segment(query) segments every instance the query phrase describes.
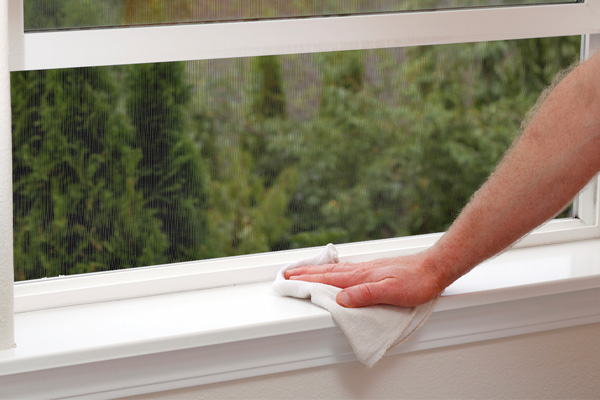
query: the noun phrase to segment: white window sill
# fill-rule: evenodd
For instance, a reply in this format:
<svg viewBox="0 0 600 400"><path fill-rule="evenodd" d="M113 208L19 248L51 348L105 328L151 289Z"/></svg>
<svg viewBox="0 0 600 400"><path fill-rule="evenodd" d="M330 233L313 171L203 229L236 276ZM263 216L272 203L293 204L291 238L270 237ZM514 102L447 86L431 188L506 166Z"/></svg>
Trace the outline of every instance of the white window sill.
<svg viewBox="0 0 600 400"><path fill-rule="evenodd" d="M234 286L17 313L15 317L16 349L0 352L0 383L3 398L105 398L147 393L355 360L351 348L327 312L305 300L277 297L270 291L270 281ZM598 322L600 316L600 239L511 250L480 266L448 288L427 324L408 341L390 354L395 354Z"/></svg>

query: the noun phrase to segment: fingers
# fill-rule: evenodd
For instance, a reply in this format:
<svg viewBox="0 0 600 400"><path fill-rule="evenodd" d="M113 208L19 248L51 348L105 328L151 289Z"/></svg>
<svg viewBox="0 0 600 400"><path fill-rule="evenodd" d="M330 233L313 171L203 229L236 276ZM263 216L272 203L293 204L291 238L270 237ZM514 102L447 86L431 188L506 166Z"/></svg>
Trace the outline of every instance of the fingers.
<svg viewBox="0 0 600 400"><path fill-rule="evenodd" d="M407 290L406 285L400 285L392 279L385 279L380 281L365 283L347 287L340 291L336 297L338 304L344 307L356 308L374 305L391 305L401 307L414 307L425 303L432 300L441 293L435 288L421 287L416 288L412 287Z"/></svg>
<svg viewBox="0 0 600 400"><path fill-rule="evenodd" d="M297 280L325 284L342 288L346 288L368 282L374 282L381 279L380 275L373 272L372 265L363 263L338 263L334 264L325 264L312 266L298 267L284 272L284 277L289 280Z"/></svg>
<svg viewBox="0 0 600 400"><path fill-rule="evenodd" d="M344 288L355 285L362 281L356 272L327 272L325 273L318 273L302 275L298 275L290 276L288 280L301 280L301 281L318 283L335 286L340 288Z"/></svg>
<svg viewBox="0 0 600 400"><path fill-rule="evenodd" d="M379 304L390 304L388 297L389 297L389 289L385 281L380 282L366 283L349 287L339 292L336 298L338 304L345 307L356 308Z"/></svg>
<svg viewBox="0 0 600 400"><path fill-rule="evenodd" d="M319 283L338 287L344 289L338 293L336 300L342 307L362 307L379 304L385 304L403 307L413 307L431 300L437 296L443 290L436 276L427 265L423 263L423 257L418 255L395 258L375 260L369 262L329 264L314 266L299 267L285 272L286 279Z"/></svg>
<svg viewBox="0 0 600 400"><path fill-rule="evenodd" d="M307 266L294 268L290 270L284 272L284 277L287 279L298 276L314 275L330 273L342 272L346 272L352 270L356 267L356 264L342 263L337 263L335 264L326 264Z"/></svg>
<svg viewBox="0 0 600 400"><path fill-rule="evenodd" d="M321 265L307 266L303 267L299 267L288 270L284 272L284 277L289 280L292 277L303 275L317 274L321 274L331 272L335 264L323 264Z"/></svg>

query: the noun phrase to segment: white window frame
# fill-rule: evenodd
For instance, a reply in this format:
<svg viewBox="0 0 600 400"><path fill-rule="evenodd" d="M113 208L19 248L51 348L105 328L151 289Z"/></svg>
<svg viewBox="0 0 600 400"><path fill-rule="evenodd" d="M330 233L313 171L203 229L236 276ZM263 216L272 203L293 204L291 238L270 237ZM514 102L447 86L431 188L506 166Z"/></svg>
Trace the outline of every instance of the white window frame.
<svg viewBox="0 0 600 400"><path fill-rule="evenodd" d="M9 67L11 71L236 57L441 44L586 34L582 47L584 58L599 44L590 34L600 33L600 0L588 0L582 3L447 10L427 12L394 13L378 15L309 18L303 19L98 29L24 33L22 0L8 0L10 40ZM185 291L270 280L283 264L309 253L309 249L183 263L20 283L14 285L16 313L70 305ZM600 237L598 194L599 186L597 176L576 199L575 217L548 222L515 245L522 247L587 239ZM339 246L343 260L355 260L411 253L430 247L442 234L432 234L403 238L350 244ZM12 227L12 215L2 215L0 223ZM1 149L3 158L10 157L10 147ZM12 259L12 254L0 254L1 259Z"/></svg>

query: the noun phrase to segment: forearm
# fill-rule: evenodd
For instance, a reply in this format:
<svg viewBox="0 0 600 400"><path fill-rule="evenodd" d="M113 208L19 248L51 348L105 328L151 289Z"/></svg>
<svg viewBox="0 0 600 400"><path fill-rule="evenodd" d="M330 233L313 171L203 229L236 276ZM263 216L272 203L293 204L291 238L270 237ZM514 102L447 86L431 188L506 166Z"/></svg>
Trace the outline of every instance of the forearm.
<svg viewBox="0 0 600 400"><path fill-rule="evenodd" d="M428 251L415 255L357 263L339 263L298 268L287 272L286 278L333 285L344 289L338 295L338 303L346 307L361 307L376 304L388 304L405 307L422 304L433 299L445 288L476 265L502 251L527 233L559 212L592 177L600 168L600 53L565 78L548 97L530 124L488 180L476 194L444 236Z"/></svg>
<svg viewBox="0 0 600 400"><path fill-rule="evenodd" d="M476 194L441 240L426 253L427 260L440 278L441 285L445 287L478 264L500 252L530 231L558 213L594 175L600 166L600 56L596 55L564 79L548 97L531 123L488 180Z"/></svg>

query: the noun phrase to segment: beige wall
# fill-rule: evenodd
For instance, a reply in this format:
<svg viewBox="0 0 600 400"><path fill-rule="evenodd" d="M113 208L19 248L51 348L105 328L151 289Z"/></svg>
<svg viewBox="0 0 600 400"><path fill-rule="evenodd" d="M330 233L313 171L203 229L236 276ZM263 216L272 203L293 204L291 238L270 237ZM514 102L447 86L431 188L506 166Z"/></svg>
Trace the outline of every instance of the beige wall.
<svg viewBox="0 0 600 400"><path fill-rule="evenodd" d="M174 400L203 399L328 399L469 398L493 399L500 398L521 399L525 398L600 399L600 323L578 327L471 344L384 358L372 369L366 369L357 362L297 371L153 394L136 397L130 399Z"/></svg>

